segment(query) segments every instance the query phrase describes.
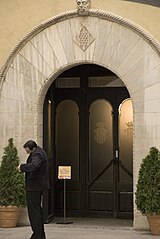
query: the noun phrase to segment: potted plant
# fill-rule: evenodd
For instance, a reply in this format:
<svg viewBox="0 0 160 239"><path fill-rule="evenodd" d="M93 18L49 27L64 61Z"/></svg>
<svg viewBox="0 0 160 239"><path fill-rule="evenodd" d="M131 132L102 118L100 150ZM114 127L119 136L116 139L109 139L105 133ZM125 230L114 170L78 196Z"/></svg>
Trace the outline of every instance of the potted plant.
<svg viewBox="0 0 160 239"><path fill-rule="evenodd" d="M148 221L150 229L152 234L159 235L160 235L160 151L155 147L151 147L149 153L143 160L140 168L138 180L136 193L135 196L135 200L138 210L143 214L147 216Z"/></svg>
<svg viewBox="0 0 160 239"><path fill-rule="evenodd" d="M25 206L25 200L24 179L24 175L18 172L17 172L16 168L19 164L19 158L18 156L16 147L14 145L13 140L11 137L8 142L8 146L4 147L4 152L2 157L2 161L0 167L0 227L15 227L17 223L19 216L21 207Z"/></svg>

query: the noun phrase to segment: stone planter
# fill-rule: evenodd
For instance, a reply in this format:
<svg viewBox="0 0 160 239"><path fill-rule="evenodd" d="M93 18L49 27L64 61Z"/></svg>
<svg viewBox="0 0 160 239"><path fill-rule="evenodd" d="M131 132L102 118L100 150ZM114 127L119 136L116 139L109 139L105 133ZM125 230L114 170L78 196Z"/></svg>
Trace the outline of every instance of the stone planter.
<svg viewBox="0 0 160 239"><path fill-rule="evenodd" d="M160 214L157 214L153 215L147 215L147 219L149 224L150 230L153 235L160 235Z"/></svg>
<svg viewBox="0 0 160 239"><path fill-rule="evenodd" d="M19 208L15 206L10 206L4 207L6 206L0 206L0 227L5 228L9 228L16 227L18 219L20 214L21 208Z"/></svg>

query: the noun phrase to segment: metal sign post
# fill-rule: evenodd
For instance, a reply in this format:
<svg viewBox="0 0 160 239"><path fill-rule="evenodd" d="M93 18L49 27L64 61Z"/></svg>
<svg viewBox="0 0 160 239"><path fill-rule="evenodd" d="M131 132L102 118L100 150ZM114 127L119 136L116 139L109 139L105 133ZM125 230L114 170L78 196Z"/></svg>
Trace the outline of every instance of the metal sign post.
<svg viewBox="0 0 160 239"><path fill-rule="evenodd" d="M57 224L70 224L74 222L67 222L66 219L66 179L71 179L71 166L59 166L58 169L58 179L63 179L64 185L64 205L63 212L64 210L63 218L63 222L57 222Z"/></svg>

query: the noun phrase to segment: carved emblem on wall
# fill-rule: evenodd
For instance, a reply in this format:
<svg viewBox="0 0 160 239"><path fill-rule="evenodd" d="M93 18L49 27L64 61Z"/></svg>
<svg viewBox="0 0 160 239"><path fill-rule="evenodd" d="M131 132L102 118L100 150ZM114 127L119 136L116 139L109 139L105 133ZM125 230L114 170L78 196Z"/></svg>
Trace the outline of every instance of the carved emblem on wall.
<svg viewBox="0 0 160 239"><path fill-rule="evenodd" d="M132 122L128 122L126 123L127 129L124 131L127 133L133 133L133 122L131 121Z"/></svg>
<svg viewBox="0 0 160 239"><path fill-rule="evenodd" d="M85 51L92 43L95 39L91 34L86 27L82 25L81 28L80 32L75 36L74 40L83 51Z"/></svg>
<svg viewBox="0 0 160 239"><path fill-rule="evenodd" d="M90 7L90 0L76 0L77 4L78 12L79 15L87 15Z"/></svg>
<svg viewBox="0 0 160 239"><path fill-rule="evenodd" d="M95 134L95 137L94 138L98 144L104 144L108 138L108 130L106 130L105 125L105 123L101 121L96 124L97 128L98 129L94 130Z"/></svg>

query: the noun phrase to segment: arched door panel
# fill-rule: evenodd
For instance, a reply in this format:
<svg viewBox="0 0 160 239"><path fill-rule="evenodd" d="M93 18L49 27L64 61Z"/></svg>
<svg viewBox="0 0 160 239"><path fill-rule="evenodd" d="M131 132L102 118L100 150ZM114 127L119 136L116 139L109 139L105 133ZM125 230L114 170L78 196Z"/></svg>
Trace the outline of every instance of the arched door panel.
<svg viewBox="0 0 160 239"><path fill-rule="evenodd" d="M133 109L132 102L130 98L126 99L120 104L119 109L119 153L118 174L118 204L119 214L132 214L133 208L133 176Z"/></svg>
<svg viewBox="0 0 160 239"><path fill-rule="evenodd" d="M112 165L113 157L113 110L111 104L107 101L103 99L98 99L92 103L89 109L89 149L88 172L87 182L88 188L88 200L87 213L88 215L103 214L113 212L114 204L113 206L114 198L114 192L113 163Z"/></svg>
<svg viewBox="0 0 160 239"><path fill-rule="evenodd" d="M133 115L131 101L129 98L129 94L122 81L111 72L101 67L93 65L82 65L69 70L61 75L51 87L47 97L54 99L54 103L52 102L48 116L48 121L44 121L45 129L44 133L48 132L45 138L46 149L50 152L50 148L54 153L54 159L52 162L53 168L51 169L52 181L52 189L54 192L54 200L53 198L53 192L49 202L52 209L54 203L54 212L56 216L63 216L63 180L58 180L58 166L72 166L72 179L67 181L67 216L79 216L84 217L88 216L99 217L126 218L132 218L133 212L133 178L132 180L133 162L132 156L133 146L132 137Z"/></svg>

